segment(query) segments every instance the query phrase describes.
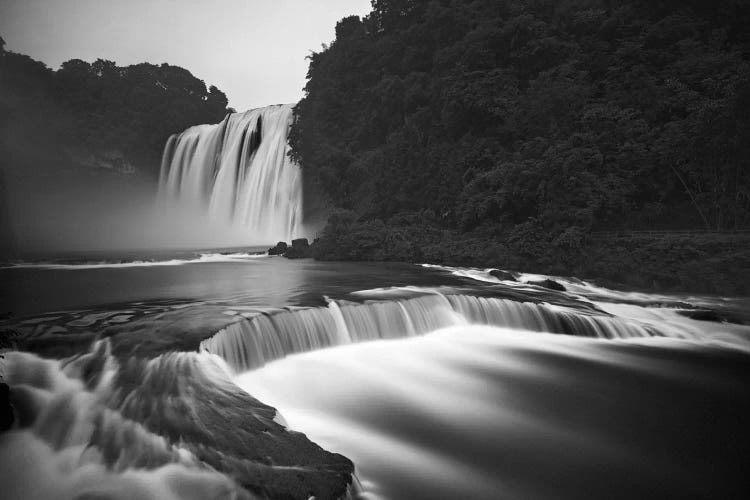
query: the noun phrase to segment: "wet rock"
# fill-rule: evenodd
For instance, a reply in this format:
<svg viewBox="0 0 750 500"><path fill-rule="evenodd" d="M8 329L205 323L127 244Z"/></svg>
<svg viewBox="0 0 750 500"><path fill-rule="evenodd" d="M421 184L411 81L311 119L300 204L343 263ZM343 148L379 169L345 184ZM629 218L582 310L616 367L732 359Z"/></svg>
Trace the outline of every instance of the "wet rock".
<svg viewBox="0 0 750 500"><path fill-rule="evenodd" d="M731 314L722 314L714 310L708 309L687 309L678 311L679 314L694 320L721 323L725 323L746 324L740 317L737 317Z"/></svg>
<svg viewBox="0 0 750 500"><path fill-rule="evenodd" d="M286 252L284 256L290 259L305 258L312 257L312 249L306 237L292 240L292 245Z"/></svg>
<svg viewBox="0 0 750 500"><path fill-rule="evenodd" d="M489 270L490 275L498 279L506 281L517 281L515 277L512 273L496 269Z"/></svg>
<svg viewBox="0 0 750 500"><path fill-rule="evenodd" d="M723 318L715 311L711 310L703 310L700 309L696 310L689 310L679 311L679 314L695 320L703 321L716 322L723 322Z"/></svg>
<svg viewBox="0 0 750 500"><path fill-rule="evenodd" d="M326 451L299 432L291 431L279 422L277 410L259 401L236 385L229 374L213 361L196 352L175 352L166 344L161 355L112 357L109 338L92 346L89 352L80 352L76 359L62 360L57 368L49 362L24 353L14 361L14 378L0 383L0 433L9 429L36 426L44 431L36 435L60 453L72 453L69 432L89 432L87 444L107 467L121 466L153 469L172 465L184 457L183 450L199 460L201 465L231 479L239 487L231 497L240 500L261 498L297 500L346 498L353 479L354 464L344 456ZM83 386L76 390L72 384L56 384L62 378L84 382L99 368L93 358L104 359L109 378L105 386L97 388L97 396L108 404L85 409L86 418L92 418L95 424L81 429L74 424L80 416L76 395L84 392ZM124 490L123 498L139 498L143 496ZM216 494L203 495L196 493L192 498L220 498ZM75 498L96 498L82 494Z"/></svg>
<svg viewBox="0 0 750 500"><path fill-rule="evenodd" d="M287 251L289 247L288 246L286 242L281 241L276 244L276 246L269 248L268 253L268 255L284 255Z"/></svg>
<svg viewBox="0 0 750 500"><path fill-rule="evenodd" d="M566 288L561 284L553 280L549 279L537 281L528 281L529 284L538 286L553 290L560 291L566 291Z"/></svg>
<svg viewBox="0 0 750 500"><path fill-rule="evenodd" d="M12 427L14 420L13 408L10 402L10 387L4 382L0 384L0 433L7 431Z"/></svg>

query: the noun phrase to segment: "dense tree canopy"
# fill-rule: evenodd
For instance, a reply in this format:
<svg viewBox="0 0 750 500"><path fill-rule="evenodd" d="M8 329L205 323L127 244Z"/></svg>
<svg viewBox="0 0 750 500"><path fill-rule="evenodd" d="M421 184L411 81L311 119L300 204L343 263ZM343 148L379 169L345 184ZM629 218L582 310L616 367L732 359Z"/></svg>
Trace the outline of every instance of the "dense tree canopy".
<svg viewBox="0 0 750 500"><path fill-rule="evenodd" d="M305 97L298 103L291 139L293 154L304 170L307 191L326 198L330 205L353 211L360 220L386 220L400 214L430 210L439 226L465 232L480 232L524 245L543 234L545 243L560 247L573 245L592 231L613 228L746 228L750 222L750 20L750 7L743 1L624 0L372 0L373 12L363 19L351 16L338 22L334 43L311 56Z"/></svg>
<svg viewBox="0 0 750 500"><path fill-rule="evenodd" d="M226 115L228 102L226 96L214 86L206 87L205 83L183 68L166 64L157 65L145 63L119 68L114 62L101 59L91 63L76 59L64 62L56 72L25 55L6 51L3 41L0 45L0 129L5 161L44 161L38 155L33 158L35 150L59 161L72 151L120 151L126 160L158 171L159 159L168 136L196 124L218 122Z"/></svg>

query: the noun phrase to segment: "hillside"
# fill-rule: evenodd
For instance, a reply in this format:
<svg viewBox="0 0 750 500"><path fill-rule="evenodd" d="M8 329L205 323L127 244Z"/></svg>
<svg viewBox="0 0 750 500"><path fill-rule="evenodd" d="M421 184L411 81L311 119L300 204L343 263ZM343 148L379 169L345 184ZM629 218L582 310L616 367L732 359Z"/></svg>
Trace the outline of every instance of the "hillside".
<svg viewBox="0 0 750 500"><path fill-rule="evenodd" d="M56 71L28 56L5 50L4 40L0 39L0 257L18 255L28 251L50 251L53 247L83 245L92 239L106 243L107 227L127 224L138 217L127 217L128 213L151 202L156 186L164 144L170 135L195 124L220 122L228 112L226 96L214 86L208 87L186 69L166 64L157 65L145 63L122 67L101 58L91 63L76 59L64 62Z"/></svg>
<svg viewBox="0 0 750 500"><path fill-rule="evenodd" d="M305 177L308 213L343 208L322 233L321 258L350 245L359 258L420 260L437 247L457 246L492 247L497 263L570 272L584 266L591 233L616 229L736 229L750 226L750 118L745 111L750 105L750 9L745 2L727 0L711 3L584 0L542 1L375 0L370 16L345 18L336 26L336 39L329 47L311 55L305 98L297 106L291 141L295 158L301 163ZM445 259L476 261L458 251Z"/></svg>
<svg viewBox="0 0 750 500"><path fill-rule="evenodd" d="M0 38L0 149L5 166L12 169L25 168L37 169L53 162L58 169L68 165L98 166L125 173L135 167L152 176L158 175L159 164L164 144L170 135L193 125L219 122L228 113L226 96L213 85L207 89L205 83L183 68L166 64L157 65L144 63L119 68L115 62L101 59L91 63L76 59L65 61L57 71L28 56L5 50L5 42Z"/></svg>

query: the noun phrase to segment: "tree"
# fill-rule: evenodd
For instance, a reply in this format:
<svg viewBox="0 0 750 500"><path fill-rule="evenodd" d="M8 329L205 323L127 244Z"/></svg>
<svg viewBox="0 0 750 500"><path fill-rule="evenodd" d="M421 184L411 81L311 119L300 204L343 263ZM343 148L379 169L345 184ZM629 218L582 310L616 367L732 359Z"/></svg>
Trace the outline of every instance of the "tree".
<svg viewBox="0 0 750 500"><path fill-rule="evenodd" d="M741 228L750 225L748 119L741 110L748 108L750 41L744 22L750 19L750 3L722 0L708 8L702 3L587 0L472 0L374 0L369 16L345 18L337 25L335 42L311 56L305 96L296 108L290 141L293 155L305 172L306 204L318 197L335 207L353 210L361 222L387 220L427 208L440 215L434 223L470 234L481 233L503 241L515 234L522 241L545 241L548 245L574 248L589 232L607 228ZM540 238L527 236L535 230Z"/></svg>

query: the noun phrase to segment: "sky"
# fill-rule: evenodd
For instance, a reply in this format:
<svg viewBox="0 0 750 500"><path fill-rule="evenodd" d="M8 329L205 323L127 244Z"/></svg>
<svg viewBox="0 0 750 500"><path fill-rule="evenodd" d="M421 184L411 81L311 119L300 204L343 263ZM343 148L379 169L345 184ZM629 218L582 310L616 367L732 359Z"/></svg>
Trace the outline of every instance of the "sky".
<svg viewBox="0 0 750 500"><path fill-rule="evenodd" d="M0 0L0 35L6 42L6 50L29 55L56 70L63 61L76 58L91 62L99 58L111 60L122 66L144 62L159 64L165 62L188 69L192 74L226 93L231 107L241 111L273 104L297 102L302 96L308 64L305 57L333 40L336 21L349 15L366 15L370 10L370 0L13 0Z"/></svg>

